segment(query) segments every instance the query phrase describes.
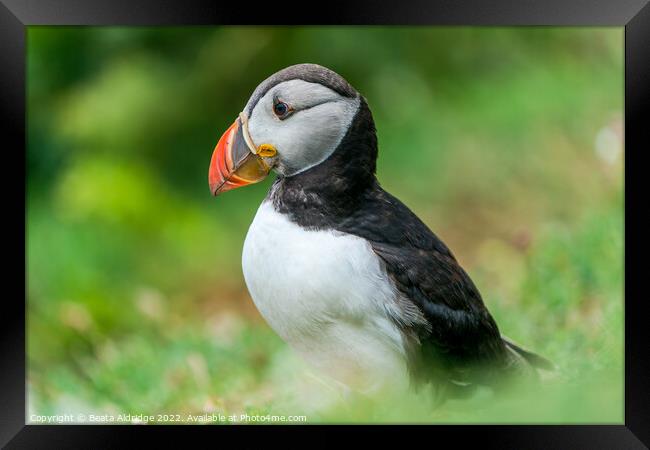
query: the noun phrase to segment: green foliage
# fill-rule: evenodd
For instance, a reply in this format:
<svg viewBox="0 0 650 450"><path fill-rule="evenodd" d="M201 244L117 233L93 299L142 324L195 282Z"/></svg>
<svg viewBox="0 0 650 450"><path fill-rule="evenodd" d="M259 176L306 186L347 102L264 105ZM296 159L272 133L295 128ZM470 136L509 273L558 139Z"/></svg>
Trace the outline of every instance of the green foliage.
<svg viewBox="0 0 650 450"><path fill-rule="evenodd" d="M194 413L307 414L311 422L621 422L623 337L622 29L522 28L279 27L151 28L30 27L28 33L28 174L27 203L29 413ZM207 167L213 147L261 80L286 65L314 61L342 73L368 100L376 121L380 145L378 176L383 186L404 201L448 244L476 282L504 334L556 362L559 374L543 388L523 387L497 403L482 396L433 408L423 394L377 400L359 398L337 401L303 377L305 369L259 317L246 293L240 268L241 247L247 228L271 180L212 199L207 188Z"/></svg>

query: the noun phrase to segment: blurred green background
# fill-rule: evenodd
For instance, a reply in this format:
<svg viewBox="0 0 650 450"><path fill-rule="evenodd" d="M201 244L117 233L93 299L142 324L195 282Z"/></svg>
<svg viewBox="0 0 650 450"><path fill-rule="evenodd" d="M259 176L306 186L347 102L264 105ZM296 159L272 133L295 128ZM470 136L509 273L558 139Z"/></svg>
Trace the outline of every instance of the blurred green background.
<svg viewBox="0 0 650 450"><path fill-rule="evenodd" d="M622 115L623 111L623 28L232 27L152 28L28 27L27 279L28 285L28 415L66 413L240 413L305 414L313 422L521 422L566 423L623 421L623 261ZM259 82L284 66L304 62L320 63L340 73L366 97L376 120L380 149L378 175L383 187L404 201L447 243L475 281L504 334L558 364L560 373L542 388L528 388L498 402L475 398L431 408L421 395L381 402L359 399L342 403L323 393L300 362L260 318L247 293L241 271L241 250L245 233L272 180L212 199L207 186L208 162L219 136L234 120Z"/></svg>

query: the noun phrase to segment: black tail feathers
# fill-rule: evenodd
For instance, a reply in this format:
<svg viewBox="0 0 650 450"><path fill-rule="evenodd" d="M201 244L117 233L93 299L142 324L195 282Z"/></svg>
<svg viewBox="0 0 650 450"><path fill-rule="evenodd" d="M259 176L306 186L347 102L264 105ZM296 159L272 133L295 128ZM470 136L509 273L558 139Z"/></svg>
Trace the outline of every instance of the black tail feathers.
<svg viewBox="0 0 650 450"><path fill-rule="evenodd" d="M549 371L556 371L557 367L552 362L545 358L528 350L524 349L507 338L503 336L501 337L507 348L515 353L522 358L529 364L534 368Z"/></svg>

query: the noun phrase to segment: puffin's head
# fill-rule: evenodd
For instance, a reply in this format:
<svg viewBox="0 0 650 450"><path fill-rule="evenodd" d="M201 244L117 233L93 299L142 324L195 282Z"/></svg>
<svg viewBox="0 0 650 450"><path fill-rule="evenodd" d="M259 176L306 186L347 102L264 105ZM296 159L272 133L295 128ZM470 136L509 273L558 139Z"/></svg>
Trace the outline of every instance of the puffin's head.
<svg viewBox="0 0 650 450"><path fill-rule="evenodd" d="M284 177L291 177L319 165L330 157L342 142L361 106L367 107L364 100L350 84L338 74L324 67L314 64L300 64L285 68L265 80L256 88L244 109L236 120L221 137L213 153L209 170L209 185L213 195L263 180L272 169Z"/></svg>

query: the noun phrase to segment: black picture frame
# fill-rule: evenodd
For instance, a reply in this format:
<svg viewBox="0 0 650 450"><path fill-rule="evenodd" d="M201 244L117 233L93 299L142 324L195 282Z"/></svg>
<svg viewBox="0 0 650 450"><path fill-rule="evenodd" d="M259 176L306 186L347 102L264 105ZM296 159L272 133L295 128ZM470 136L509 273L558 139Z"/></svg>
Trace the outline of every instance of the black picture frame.
<svg viewBox="0 0 650 450"><path fill-rule="evenodd" d="M293 436L308 430L327 434L334 446L347 437L335 435L350 432L350 426L324 430L321 426L288 426L194 427L92 425L26 425L26 293L25 244L17 236L27 237L25 231L25 176L26 117L25 66L26 25L137 25L296 24L405 25L612 26L625 27L625 237L632 245L625 247L625 419L622 425L540 425L510 426L466 425L407 426L398 427L410 435L417 433L433 445L444 442L453 447L472 441L488 448L547 449L566 448L579 449L647 448L650 443L650 343L641 274L644 269L642 242L647 223L642 220L644 199L633 201L645 170L639 158L649 144L643 142L649 131L644 118L650 107L650 7L647 0L490 0L452 0L397 2L380 4L371 0L351 2L324 2L297 4L291 2L241 3L198 0L112 0L0 0L0 123L6 126L2 136L4 169L2 179L5 253L5 283L17 290L4 289L0 349L0 444L9 448L85 448L124 447L136 439L160 439L169 444L176 440L211 433L210 439L223 439L215 434L238 434L239 445L249 446L250 431L262 432L269 443L293 442L302 447L314 442ZM356 430L370 437L382 438L394 433L394 428L373 426ZM415 443L410 436L404 443Z"/></svg>

